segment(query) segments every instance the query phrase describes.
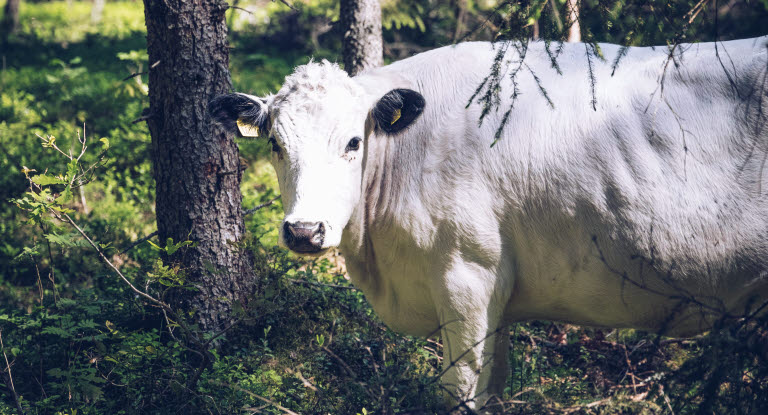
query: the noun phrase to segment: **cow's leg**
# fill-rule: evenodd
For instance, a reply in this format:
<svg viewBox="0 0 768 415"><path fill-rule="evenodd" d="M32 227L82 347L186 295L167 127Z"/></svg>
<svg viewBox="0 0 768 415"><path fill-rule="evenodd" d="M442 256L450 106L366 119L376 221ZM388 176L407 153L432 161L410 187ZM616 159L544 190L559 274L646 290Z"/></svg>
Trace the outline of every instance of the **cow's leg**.
<svg viewBox="0 0 768 415"><path fill-rule="evenodd" d="M442 380L448 402L454 405L463 403L471 409L483 407L491 394L501 395L506 377L506 356L508 344L496 334L503 333L508 336L508 329L501 322L505 303L508 296L500 292L494 275L489 271L475 265L457 261L446 276L446 286L437 293L442 298L439 308L443 341L443 376ZM499 350L498 355L504 357L496 364L497 346L504 348L503 343L507 346L503 351Z"/></svg>
<svg viewBox="0 0 768 415"><path fill-rule="evenodd" d="M503 399L503 395L509 373L508 358L510 346L509 327L504 325L494 336L495 343L494 348L493 365L491 369L490 381L488 389L488 394L492 397L496 397L500 400Z"/></svg>

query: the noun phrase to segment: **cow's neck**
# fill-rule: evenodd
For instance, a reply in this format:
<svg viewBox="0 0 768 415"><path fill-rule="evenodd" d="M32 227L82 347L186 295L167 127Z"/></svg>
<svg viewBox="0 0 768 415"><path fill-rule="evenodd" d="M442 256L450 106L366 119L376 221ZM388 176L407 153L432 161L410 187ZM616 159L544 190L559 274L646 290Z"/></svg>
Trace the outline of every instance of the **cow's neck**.
<svg viewBox="0 0 768 415"><path fill-rule="evenodd" d="M382 172L384 152L378 151L380 146L373 145L369 142L366 147L367 151L363 173L361 197L344 231L340 248L345 257L347 267L354 283L364 289L368 286L375 289L378 284L379 274L376 264L376 257L371 238L371 234L382 185Z"/></svg>
<svg viewBox="0 0 768 415"><path fill-rule="evenodd" d="M365 291L375 290L379 288L380 271L378 266L377 255L383 253L375 251L373 241L377 234L387 233L393 227L403 227L402 221L408 221L408 208L406 198L402 197L408 183L415 183L408 178L418 173L420 163L414 163L419 158L413 157L408 164L398 159L398 155L402 156L404 139L414 139L414 137L383 137L369 136L361 190L362 195L343 234L341 250L345 257L353 282Z"/></svg>

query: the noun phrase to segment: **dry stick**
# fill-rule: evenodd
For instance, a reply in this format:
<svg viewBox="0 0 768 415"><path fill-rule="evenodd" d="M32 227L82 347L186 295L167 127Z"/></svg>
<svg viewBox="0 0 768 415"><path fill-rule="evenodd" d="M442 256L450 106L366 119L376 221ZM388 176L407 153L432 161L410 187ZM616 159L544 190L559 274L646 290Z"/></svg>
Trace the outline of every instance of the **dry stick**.
<svg viewBox="0 0 768 415"><path fill-rule="evenodd" d="M4 358L6 363L7 379L8 380L7 385L12 394L17 408L22 415L24 414L23 408L20 402L19 396L15 390L12 377L11 366L5 352L4 345L2 341L2 330L0 330L0 350L2 350Z"/></svg>
<svg viewBox="0 0 768 415"><path fill-rule="evenodd" d="M503 8L510 4L506 2L502 2L490 12L484 21L478 24L473 28L462 36L456 43L462 42L477 32L484 27L491 24L491 18Z"/></svg>
<svg viewBox="0 0 768 415"><path fill-rule="evenodd" d="M356 379L357 377L355 373L347 363L327 347L322 345L321 349L327 353L332 357L338 361L342 366L350 375L353 379Z"/></svg>
<svg viewBox="0 0 768 415"><path fill-rule="evenodd" d="M37 284L39 289L40 299L40 305L43 305L44 295L44 291L42 283L41 276L37 262L34 258L34 257L31 253L27 255L29 255L30 259L33 263L35 266L36 273L37 275Z"/></svg>
<svg viewBox="0 0 768 415"><path fill-rule="evenodd" d="M121 80L124 81L122 82L127 81L138 76L144 75L150 73L147 71L142 71L144 72L139 72L133 73Z"/></svg>
<svg viewBox="0 0 768 415"><path fill-rule="evenodd" d="M242 11L247 13L253 15L254 13L248 10L237 6L231 5L227 8L232 9L234 9Z"/></svg>
<svg viewBox="0 0 768 415"><path fill-rule="evenodd" d="M149 114L147 115L143 115L132 121L131 124L136 124L141 122L146 121L152 118L153 118L153 114Z"/></svg>
<svg viewBox="0 0 768 415"><path fill-rule="evenodd" d="M120 254L124 254L128 251L132 249L142 243L147 241L158 234L158 231L155 231L144 237L139 239L132 243L120 252Z"/></svg>
<svg viewBox="0 0 768 415"><path fill-rule="evenodd" d="M352 286L348 286L333 284L329 284L310 281L294 279L290 278L284 278L288 281L294 284L311 285L316 286L333 288L351 290L357 290L357 288Z"/></svg>
<svg viewBox="0 0 768 415"><path fill-rule="evenodd" d="M216 385L228 387L247 394L262 401L279 409L285 413L291 415L299 415L299 414L289 409L284 407L273 401L269 399L256 394L241 387L224 382L212 380L208 380L208 382Z"/></svg>
<svg viewBox="0 0 768 415"><path fill-rule="evenodd" d="M285 0L280 0L281 4L282 3L291 9L292 11L297 12L298 12L298 9L291 4L289 3ZM273 1L274 3L274 0Z"/></svg>
<svg viewBox="0 0 768 415"><path fill-rule="evenodd" d="M296 371L295 373L296 375L301 381L304 386L312 390L317 393L321 392L320 391L320 390L305 378L300 371Z"/></svg>
<svg viewBox="0 0 768 415"><path fill-rule="evenodd" d="M281 195L279 195L269 201L259 205L253 208L246 210L243 212L243 216L246 216L251 214L265 207L269 206L275 202L275 201L281 197Z"/></svg>
<svg viewBox="0 0 768 415"><path fill-rule="evenodd" d="M97 252L101 258L135 293L148 300L152 303L163 308L171 309L167 304L136 288L124 275L104 254L101 250L88 236L71 218L68 214L62 213L63 217L76 229ZM59 216L55 212L54 215Z"/></svg>

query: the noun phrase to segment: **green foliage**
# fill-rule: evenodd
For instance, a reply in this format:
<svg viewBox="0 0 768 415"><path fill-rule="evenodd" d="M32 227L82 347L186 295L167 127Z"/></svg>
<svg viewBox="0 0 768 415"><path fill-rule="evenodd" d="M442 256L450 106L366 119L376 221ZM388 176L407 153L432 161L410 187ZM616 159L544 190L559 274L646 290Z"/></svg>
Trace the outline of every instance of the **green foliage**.
<svg viewBox="0 0 768 415"><path fill-rule="evenodd" d="M43 43L54 43L65 44L84 41L88 36L101 36L113 39L123 39L130 36L134 33L145 31L143 7L142 3L130 1L110 2L104 9L101 21L95 24L91 20L91 3L83 2L51 1L53 2L37 2L33 3L21 2L20 15L21 28L18 37L37 41Z"/></svg>
<svg viewBox="0 0 768 415"><path fill-rule="evenodd" d="M384 29L389 30L395 29L398 30L405 27L413 29L417 29L422 32L426 32L426 26L422 17L424 10L424 5L419 3L389 2L385 2L382 6L382 24Z"/></svg>

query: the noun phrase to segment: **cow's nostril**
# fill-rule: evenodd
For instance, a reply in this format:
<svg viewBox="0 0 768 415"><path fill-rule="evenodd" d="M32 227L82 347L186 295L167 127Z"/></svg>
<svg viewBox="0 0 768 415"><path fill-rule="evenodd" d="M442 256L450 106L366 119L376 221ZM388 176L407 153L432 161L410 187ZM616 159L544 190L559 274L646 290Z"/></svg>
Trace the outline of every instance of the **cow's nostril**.
<svg viewBox="0 0 768 415"><path fill-rule="evenodd" d="M325 227L322 222L300 222L285 222L284 227L284 239L287 246L292 250L303 253L311 253L321 251L324 239Z"/></svg>

